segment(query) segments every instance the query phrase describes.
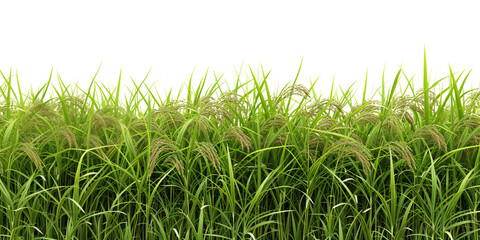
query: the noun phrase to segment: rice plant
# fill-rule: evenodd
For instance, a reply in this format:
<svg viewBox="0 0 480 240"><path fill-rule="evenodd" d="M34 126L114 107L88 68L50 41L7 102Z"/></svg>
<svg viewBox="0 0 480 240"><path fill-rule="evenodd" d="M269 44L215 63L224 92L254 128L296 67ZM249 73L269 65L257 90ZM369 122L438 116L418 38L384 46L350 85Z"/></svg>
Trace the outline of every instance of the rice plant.
<svg viewBox="0 0 480 240"><path fill-rule="evenodd" d="M354 86L338 91L332 86L329 95L321 95L316 80L309 86L298 84L296 79L277 92L272 92L267 80L269 73L256 74L250 69L250 75L242 82L239 75L232 89L218 78L209 85L205 76L196 87L190 79L185 91L160 97L156 87L133 81L129 94L122 96L120 77L116 88L110 89L93 78L87 89L65 84L59 76L57 85L52 82L52 75L40 89L23 92L21 82L9 73L2 72L3 83L0 87L0 238L5 239L480 239L480 180L478 172L480 163L480 141L479 90L464 87L469 74L451 75L432 82L425 71L422 89L413 89L413 79L401 77L404 72L400 69L389 87L384 83L373 95L373 99L366 99L367 79L363 88L363 99L356 100ZM441 82L447 87L439 88Z"/></svg>

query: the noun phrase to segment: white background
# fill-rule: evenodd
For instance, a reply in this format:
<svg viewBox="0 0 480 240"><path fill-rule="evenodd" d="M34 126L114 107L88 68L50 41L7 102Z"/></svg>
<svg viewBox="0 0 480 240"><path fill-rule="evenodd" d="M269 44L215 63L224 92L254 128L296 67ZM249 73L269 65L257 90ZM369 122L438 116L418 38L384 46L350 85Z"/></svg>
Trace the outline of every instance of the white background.
<svg viewBox="0 0 480 240"><path fill-rule="evenodd" d="M209 68L208 82L214 81L214 72L230 83L236 79L235 68L239 70L243 62L241 79L246 81L248 66L257 71L262 65L266 72L271 70L269 81L272 86L279 87L294 79L302 58L304 62L298 82L305 85L319 77L316 90L327 94L335 75L335 83L345 87L356 82L360 92L368 69L369 93L381 86L382 72L386 66L386 80L391 83L400 64L409 77L415 74L416 88L420 88L423 71L423 51L426 47L428 67L432 81L447 76L449 63L455 72L472 70L468 87L479 87L480 77L480 8L471 1L269 1L65 1L1 1L0 6L0 69L5 75L12 69L14 75L16 69L23 88L37 87L47 81L51 68L66 82L86 86L102 62L97 80L108 85L114 85L118 79L119 71L123 68L122 81L129 87L130 77L140 82L151 67L151 72L147 82L154 85L161 93L172 88L178 89L183 81L187 80L194 70L193 80L197 83Z"/></svg>

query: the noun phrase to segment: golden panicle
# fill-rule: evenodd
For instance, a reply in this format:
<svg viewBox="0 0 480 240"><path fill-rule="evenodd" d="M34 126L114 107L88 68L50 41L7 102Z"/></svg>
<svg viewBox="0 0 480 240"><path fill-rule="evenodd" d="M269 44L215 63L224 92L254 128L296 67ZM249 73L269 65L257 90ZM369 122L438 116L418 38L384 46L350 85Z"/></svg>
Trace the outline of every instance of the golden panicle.
<svg viewBox="0 0 480 240"><path fill-rule="evenodd" d="M166 105L160 108L163 109L168 109L176 111L181 111L186 108L188 104L183 100L174 100L164 104Z"/></svg>
<svg viewBox="0 0 480 240"><path fill-rule="evenodd" d="M250 106L246 99L241 96L240 94L233 92L226 92L222 94L218 100L218 102L222 107L223 108L227 110L229 109L233 109L235 113L238 108L242 112L246 113L247 109L247 106Z"/></svg>
<svg viewBox="0 0 480 240"><path fill-rule="evenodd" d="M283 90L276 99L277 101L281 101L284 99L289 98L293 96L299 96L303 98L308 98L310 97L310 93L309 89L304 86L300 84L296 84L288 87Z"/></svg>
<svg viewBox="0 0 480 240"><path fill-rule="evenodd" d="M121 130L121 124L119 120L114 116L110 113L103 113L102 111L98 111L94 113L92 121L92 131L95 132L103 128L113 127L114 129Z"/></svg>
<svg viewBox="0 0 480 240"><path fill-rule="evenodd" d="M54 108L50 105L52 104L44 103L39 101L35 101L30 105L26 111L27 115L34 114L38 114L38 115L46 118L50 121L54 120L52 121L60 120L61 116L57 112L52 109Z"/></svg>
<svg viewBox="0 0 480 240"><path fill-rule="evenodd" d="M474 114L470 114L465 116L455 124L454 124L453 128L453 132L456 136L455 137L455 142L458 147L461 144L465 144L469 146L478 144L479 142L480 137L480 133L476 133L472 135L469 139L462 143L462 139L461 137L464 133L464 131L471 131L475 130L480 127L480 117ZM466 151L469 152L469 150Z"/></svg>
<svg viewBox="0 0 480 240"><path fill-rule="evenodd" d="M33 162L37 169L41 168L42 163L41 160L41 159L33 143L28 142L30 143L23 143L16 149L19 151L21 151L25 153Z"/></svg>
<svg viewBox="0 0 480 240"><path fill-rule="evenodd" d="M213 103L215 102L215 98L210 95L205 95L207 96L203 96L199 99L201 100L199 101L201 105L208 105L209 103Z"/></svg>
<svg viewBox="0 0 480 240"><path fill-rule="evenodd" d="M315 129L317 129L323 131L327 131L340 132L340 128L337 127L333 128L338 124L335 120L328 116L327 116L320 118L315 127Z"/></svg>
<svg viewBox="0 0 480 240"><path fill-rule="evenodd" d="M399 130L398 126L400 125L399 123L398 116L394 115L389 115L383 122L383 126L388 130L390 135L393 136L393 132L395 132L398 137L399 131Z"/></svg>
<svg viewBox="0 0 480 240"><path fill-rule="evenodd" d="M376 113L380 111L380 105L379 101L369 101L362 104L353 106L351 109L351 113L358 112L356 113L367 112L374 112Z"/></svg>
<svg viewBox="0 0 480 240"><path fill-rule="evenodd" d="M380 109L379 105L375 104L375 102L366 102L365 104L353 106L351 112L355 114L352 119L354 125L359 125L376 124L380 119L379 115Z"/></svg>
<svg viewBox="0 0 480 240"><path fill-rule="evenodd" d="M106 115L119 114L121 116L123 116L125 113L126 112L125 109L119 106L111 106L109 107L105 107L100 109L96 111L97 113Z"/></svg>
<svg viewBox="0 0 480 240"><path fill-rule="evenodd" d="M472 130L476 129L476 128L480 127L480 116L474 114L470 114L465 116L457 123L456 123L453 129L456 132L462 131L464 128L468 128Z"/></svg>
<svg viewBox="0 0 480 240"><path fill-rule="evenodd" d="M355 118L353 118L353 123L356 125L363 125L372 124L376 124L379 120L380 119L378 115L374 113L370 112L362 112L360 113L355 115Z"/></svg>
<svg viewBox="0 0 480 240"><path fill-rule="evenodd" d="M423 106L425 101L424 96L424 89L422 88L416 92L414 99L413 97L413 101L417 102L421 105ZM436 95L433 91L428 91L428 100L431 105L436 105L439 103L438 99Z"/></svg>
<svg viewBox="0 0 480 240"><path fill-rule="evenodd" d="M412 127L415 126L414 123L414 119L410 113L408 111L404 110L398 110L400 111L396 111L395 116L399 117L401 119L405 119Z"/></svg>
<svg viewBox="0 0 480 240"><path fill-rule="evenodd" d="M396 141L392 141L387 143L387 144L383 146L383 149L389 149L393 155L394 156L399 159L405 159L407 163L407 164L413 172L416 166L415 161L413 156L411 148L404 142Z"/></svg>
<svg viewBox="0 0 480 240"><path fill-rule="evenodd" d="M230 122L233 122L233 119L230 113L230 108L226 105L219 102L212 102L211 112L211 114L207 116L212 116L217 120L223 123L226 120Z"/></svg>
<svg viewBox="0 0 480 240"><path fill-rule="evenodd" d="M196 111L200 113L200 115L206 118L208 118L212 117L216 120L222 122L226 121L224 120L232 121L232 117L230 113L229 114L229 109L226 105L216 101L213 97L209 96L205 96L201 98L200 99L197 109Z"/></svg>
<svg viewBox="0 0 480 240"><path fill-rule="evenodd" d="M286 124L287 120L284 116L280 114L276 114L265 121L261 129L261 131L267 131L272 128L277 129L282 127Z"/></svg>
<svg viewBox="0 0 480 240"><path fill-rule="evenodd" d="M195 107L199 109L197 111L202 115L208 117L217 115L217 105L214 98L211 96L203 96L204 97L201 97L199 103L198 101L198 106Z"/></svg>
<svg viewBox="0 0 480 240"><path fill-rule="evenodd" d="M219 103L229 103L234 105L238 105L243 103L242 102L240 99L242 98L240 94L234 92L228 91L229 92L224 92L219 98Z"/></svg>
<svg viewBox="0 0 480 240"><path fill-rule="evenodd" d="M363 139L361 139L361 137L356 134L352 132L352 133L349 134L349 138L350 137L354 139L360 143L363 143Z"/></svg>
<svg viewBox="0 0 480 240"><path fill-rule="evenodd" d="M424 114L423 105L419 100L409 96L403 96L399 97L395 97L394 100L392 108L397 116L404 116L410 110L416 112L418 112L422 117Z"/></svg>
<svg viewBox="0 0 480 240"><path fill-rule="evenodd" d="M221 168L218 155L216 150L212 143L206 142L197 142L195 151L201 154L203 158L207 161L211 162L216 170L220 171Z"/></svg>
<svg viewBox="0 0 480 240"><path fill-rule="evenodd" d="M159 108L152 111L152 118L160 121L160 126L167 128L177 127L181 125L185 122L185 118L181 111L186 108L187 108L187 104L183 101L176 100L167 103Z"/></svg>
<svg viewBox="0 0 480 240"><path fill-rule="evenodd" d="M427 125L429 126L424 126L418 129L413 133L412 137L415 138L421 138L425 140L427 144L434 144L441 149L443 149L446 153L447 149L447 145L445 141L444 137L439 131L437 126L431 125Z"/></svg>
<svg viewBox="0 0 480 240"><path fill-rule="evenodd" d="M87 109L85 104L85 100L83 96L68 96L61 99L62 98L57 98L55 104L54 102L54 107L57 112L63 112L63 104L65 104L65 106L70 113L70 117L73 122L73 117L72 112L80 112L80 111L84 112L88 112L88 109Z"/></svg>
<svg viewBox="0 0 480 240"><path fill-rule="evenodd" d="M180 174L180 175L184 176L184 165L183 161L179 159L177 154L173 154L169 156L165 159L164 165L173 165ZM151 173L150 174L151 176Z"/></svg>
<svg viewBox="0 0 480 240"><path fill-rule="evenodd" d="M44 139L43 138L43 142L49 142L56 139L61 139L61 143L65 139L68 143L70 149L73 145L78 148L78 145L76 135L66 126L59 126L51 132L51 134L46 135Z"/></svg>
<svg viewBox="0 0 480 240"><path fill-rule="evenodd" d="M243 132L241 127L235 126L234 127L230 127L228 130L227 128L224 139L227 140L237 139L239 142L241 146L242 150L244 150L245 150L245 148L248 153L252 147L252 142L250 137L248 136Z"/></svg>
<svg viewBox="0 0 480 240"><path fill-rule="evenodd" d="M3 116L8 110L13 111L11 110L15 110L15 106L11 105L6 105L8 104L4 101L3 100L0 104L0 114L1 112Z"/></svg>
<svg viewBox="0 0 480 240"><path fill-rule="evenodd" d="M468 139L468 140L466 144L466 145L470 146L475 145L479 145L480 143L480 134L478 133L473 135ZM468 149L465 151L469 152L473 151L473 149Z"/></svg>
<svg viewBox="0 0 480 240"><path fill-rule="evenodd" d="M202 115L199 115L195 117L197 119L195 119L196 121L191 122L189 126L192 130L193 128L194 130L195 124L198 124L198 135L199 133L199 136L202 131L208 139L209 137L209 133L207 132L213 128L211 123L209 119L206 117Z"/></svg>
<svg viewBox="0 0 480 240"><path fill-rule="evenodd" d="M92 119L92 129L95 133L96 132L100 129L108 127L107 126L107 124L104 118L99 114L94 114L93 118Z"/></svg>
<svg viewBox="0 0 480 240"><path fill-rule="evenodd" d="M153 115L154 119L158 119L160 122L161 127L162 125L166 128L177 127L183 124L186 120L183 114L182 114L176 110L172 109L159 109L155 110Z"/></svg>
<svg viewBox="0 0 480 240"><path fill-rule="evenodd" d="M60 131L60 135L62 136L68 141L69 147L70 149L72 146L72 142L74 146L78 148L78 144L76 139L76 135L67 127L65 127Z"/></svg>
<svg viewBox="0 0 480 240"><path fill-rule="evenodd" d="M128 128L138 133L145 133L147 130L147 123L145 118L133 118L135 119L131 120L128 126ZM162 131L160 127L157 123L156 121L152 121L151 124L151 131L156 132L160 132Z"/></svg>
<svg viewBox="0 0 480 240"><path fill-rule="evenodd" d="M170 152L174 152L178 154L181 154L180 150L173 143L167 139L162 137L160 138L156 138L151 141L151 147L149 161L149 175L151 175L152 174L158 158L161 153Z"/></svg>
<svg viewBox="0 0 480 240"><path fill-rule="evenodd" d="M319 134L314 132L314 133L311 134L308 143L308 145L310 149L318 149L322 150L323 149L325 145L325 141L323 140Z"/></svg>
<svg viewBox="0 0 480 240"><path fill-rule="evenodd" d="M413 111L417 112L422 116L424 116L424 112L423 107L425 105L418 105L413 103L412 103L407 106Z"/></svg>
<svg viewBox="0 0 480 240"><path fill-rule="evenodd" d="M480 108L480 90L476 90L478 91L471 92L468 97L467 100L467 104L468 108L472 109L476 109Z"/></svg>
<svg viewBox="0 0 480 240"><path fill-rule="evenodd" d="M19 115L19 127L21 135L34 135L42 132L44 128L58 127L61 123L61 116L56 112L52 108L49 104L36 101L29 106L23 113Z"/></svg>
<svg viewBox="0 0 480 240"><path fill-rule="evenodd" d="M339 159L351 156L353 155L359 159L362 165L365 174L368 174L371 168L370 164L370 160L372 156L369 149L364 145L362 143L350 140L350 139L344 138L337 140L331 145L327 151L330 154L335 154Z"/></svg>
<svg viewBox="0 0 480 240"><path fill-rule="evenodd" d="M320 100L316 100L314 103L307 105L308 112L307 110L306 115L310 117L315 116L325 111L338 112L342 114L344 113L343 107L342 106L337 100L333 99L324 99Z"/></svg>
<svg viewBox="0 0 480 240"><path fill-rule="evenodd" d="M96 151L100 154L102 158L106 159L108 158L107 156L101 147L104 146L104 145L101 139L97 136L92 134L91 136L90 134L90 146L94 147L92 148L97 148Z"/></svg>

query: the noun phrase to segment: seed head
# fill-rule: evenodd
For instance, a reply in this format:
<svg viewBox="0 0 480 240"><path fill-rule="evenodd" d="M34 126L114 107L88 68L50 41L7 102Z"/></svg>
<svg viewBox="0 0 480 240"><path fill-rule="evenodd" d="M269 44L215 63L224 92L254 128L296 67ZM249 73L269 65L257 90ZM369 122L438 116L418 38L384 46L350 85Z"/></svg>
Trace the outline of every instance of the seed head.
<svg viewBox="0 0 480 240"><path fill-rule="evenodd" d="M366 175L371 170L370 164L370 160L372 156L369 149L365 147L362 143L350 140L350 139L344 138L337 140L331 145L327 151L330 154L336 154L339 159L351 156L353 155L359 159Z"/></svg>
<svg viewBox="0 0 480 240"><path fill-rule="evenodd" d="M202 157L207 161L211 162L217 171L220 171L221 168L217 151L212 144L213 143L205 142L197 142L195 151L201 154Z"/></svg>
<svg viewBox="0 0 480 240"><path fill-rule="evenodd" d="M247 152L249 152L252 146L252 142L250 138L242 131L241 127L235 126L236 127L231 127L227 130L226 131L224 139L227 140L237 139L239 142L243 151L246 147Z"/></svg>
<svg viewBox="0 0 480 240"><path fill-rule="evenodd" d="M27 143L21 143L17 150L20 151L24 152L33 162L37 169L41 168L42 163L41 160L41 159L33 143L29 142Z"/></svg>
<svg viewBox="0 0 480 240"><path fill-rule="evenodd" d="M384 145L382 149L386 150L390 150L393 155L394 156L399 159L405 159L410 169L413 171L416 166L414 158L412 152L411 148L404 142L396 141L391 141Z"/></svg>
<svg viewBox="0 0 480 240"><path fill-rule="evenodd" d="M423 138L426 142L428 144L434 144L441 149L443 149L446 153L447 151L447 146L444 137L439 131L437 126L431 125L427 125L429 126L424 126L418 129L413 133L412 137L415 138Z"/></svg>
<svg viewBox="0 0 480 240"><path fill-rule="evenodd" d="M177 154L181 154L180 150L173 143L167 139L162 137L163 138L156 138L151 141L151 148L150 152L151 152L149 159L149 176L152 174L158 158L161 153L169 152L173 152ZM178 158L175 154L176 159L178 160ZM176 163L177 165L180 163Z"/></svg>
<svg viewBox="0 0 480 240"><path fill-rule="evenodd" d="M310 117L315 116L319 114L323 114L326 110L333 112L338 112L342 114L344 113L342 105L336 100L334 99L325 99L321 100L317 100L312 104L307 105L308 112L307 110L306 115Z"/></svg>

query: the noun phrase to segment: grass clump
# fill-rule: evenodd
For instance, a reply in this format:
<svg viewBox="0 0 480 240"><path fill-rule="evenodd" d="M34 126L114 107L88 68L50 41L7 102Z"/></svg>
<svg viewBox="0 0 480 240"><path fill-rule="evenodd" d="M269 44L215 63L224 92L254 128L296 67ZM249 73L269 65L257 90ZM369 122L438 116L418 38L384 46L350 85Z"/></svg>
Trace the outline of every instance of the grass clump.
<svg viewBox="0 0 480 240"><path fill-rule="evenodd" d="M94 76L87 90L67 85L60 79L56 86L49 81L37 91L22 93L20 82L14 83L11 74L2 74L4 81L0 88L0 237L7 239L304 239L479 239L480 180L478 173L480 161L480 142L479 91L464 89L465 81L451 72L450 76L431 83L425 73L423 89L414 90L412 79L406 79L407 89L399 88L401 68L391 86L383 85L374 95L375 99L355 100L352 86L339 95L332 89L329 96L325 97L316 92L316 81L307 87L296 83L296 79L277 93L271 92L267 80L268 74L258 76L252 73L249 80L242 82L238 79L233 88L225 87L218 78L208 87L204 78L196 89L189 81L185 99L174 98L171 92L164 98L160 98L155 89L138 82L122 102L120 92L121 82L112 90L96 82ZM446 80L449 85L441 89L435 87Z"/></svg>

